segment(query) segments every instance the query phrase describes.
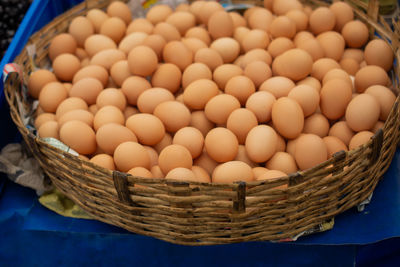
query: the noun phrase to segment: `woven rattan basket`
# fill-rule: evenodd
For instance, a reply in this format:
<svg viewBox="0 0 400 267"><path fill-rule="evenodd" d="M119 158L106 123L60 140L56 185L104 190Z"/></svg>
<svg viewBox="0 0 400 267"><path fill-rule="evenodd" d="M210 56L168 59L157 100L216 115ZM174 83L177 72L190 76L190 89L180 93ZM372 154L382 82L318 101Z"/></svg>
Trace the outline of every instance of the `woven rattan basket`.
<svg viewBox="0 0 400 267"><path fill-rule="evenodd" d="M227 184L215 184L171 181L163 179L147 179L105 169L58 149L35 136L24 124L21 109L30 109L30 103L21 93L20 87L21 77L11 74L5 85L5 94L10 107L11 116L29 147L55 186L95 218L101 221L121 227L135 233L154 237L174 243L189 245L209 245L249 241L276 240L290 239L332 218L336 215L359 204L369 197L390 164L400 138L399 101L398 96L384 127L368 143L355 150L336 153L333 158L311 169L273 180L260 182ZM30 38L28 45L35 44L36 56L32 59L30 49L26 48L14 61L22 67L23 76L22 82L26 84L28 76L35 66L43 67L49 64L47 50L50 41L55 35L66 31L70 22L74 17L85 14L89 8L104 8L110 1L86 1L58 17ZM348 1L353 5L356 16L368 24L371 30L371 37L375 32L391 43L396 59L399 63L399 25L395 23L393 31L378 15L378 1L370 1L369 6L360 1ZM394 66L391 72L395 85L396 94L398 94L399 66ZM261 5L263 1L233 1ZM323 2L304 1L312 5L327 5ZM275 189L280 185L289 185L284 189Z"/></svg>

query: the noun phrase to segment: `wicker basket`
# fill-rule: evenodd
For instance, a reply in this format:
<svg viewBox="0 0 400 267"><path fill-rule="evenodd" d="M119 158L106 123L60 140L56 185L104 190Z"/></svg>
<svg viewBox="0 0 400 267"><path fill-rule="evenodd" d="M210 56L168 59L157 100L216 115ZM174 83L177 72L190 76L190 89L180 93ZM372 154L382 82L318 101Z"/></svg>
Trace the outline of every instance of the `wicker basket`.
<svg viewBox="0 0 400 267"><path fill-rule="evenodd" d="M147 179L105 169L56 148L38 138L24 125L20 110L31 105L20 93L20 78L12 74L5 84L5 94L10 107L11 116L28 145L46 173L58 189L98 220L124 228L132 232L153 237L177 244L192 245L209 245L249 241L280 240L291 238L328 220L368 198L390 164L400 138L399 101L398 96L384 127L368 143L355 150L336 153L333 158L311 169L273 180L259 182L227 184L215 184L171 181L163 179ZM34 65L41 67L48 65L47 49L53 36L66 31L69 23L76 16L83 15L91 7L104 8L109 1L86 1L58 17L45 27L31 37L28 44L36 44L36 57L32 60L26 48L14 61L23 67L23 81L26 85L29 73L33 71ZM399 27L396 23L394 32L378 15L378 1L370 1L369 8L362 1L348 1L353 5L356 16L368 24L372 35L375 31L383 38L390 41L397 63L400 59L399 44ZM399 78L399 66L393 66L392 75ZM327 3L315 1L305 1L309 4L322 5ZM235 1L257 4L262 5L262 1ZM288 185L287 189L275 189L280 185ZM398 91L398 79L394 79L395 87Z"/></svg>

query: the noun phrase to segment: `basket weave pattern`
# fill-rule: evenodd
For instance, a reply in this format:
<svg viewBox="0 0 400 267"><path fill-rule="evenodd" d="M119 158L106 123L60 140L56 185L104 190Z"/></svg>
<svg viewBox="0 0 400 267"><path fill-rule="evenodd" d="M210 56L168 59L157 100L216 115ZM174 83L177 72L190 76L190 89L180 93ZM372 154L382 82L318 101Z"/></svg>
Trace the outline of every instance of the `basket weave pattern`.
<svg viewBox="0 0 400 267"><path fill-rule="evenodd" d="M311 169L273 180L259 182L226 184L215 184L175 182L163 179L147 179L105 169L53 147L37 137L24 126L19 110L21 106L29 107L29 103L23 102L20 92L19 76L10 76L5 85L5 94L10 107L11 116L26 142L55 186L95 218L101 221L115 225L136 233L151 236L174 243L189 245L209 245L249 241L278 240L292 237L325 221L365 200L372 192L389 165L396 150L399 139L399 96L396 101L382 131L378 131L368 143L355 150L337 153L329 160ZM36 50L35 65L41 67L48 65L47 49L51 40L55 35L66 31L70 22L74 17L85 14L89 8L104 8L110 1L86 1L58 17L30 38L29 44L35 44ZM359 1L350 1L351 5L356 3L355 14L377 32L384 38L390 41L395 54L396 61L399 62L399 28L395 24L395 32L391 31L387 24L377 24L377 1L370 1L367 15L362 9L367 7ZM23 81L26 85L29 74L35 69L26 48L14 61L23 67ZM399 78L399 68L395 65L392 74ZM232 1L251 3L262 4L262 1ZM316 1L305 1L318 6L324 4ZM281 185L289 185L284 189L275 189ZM394 79L398 89L398 79Z"/></svg>

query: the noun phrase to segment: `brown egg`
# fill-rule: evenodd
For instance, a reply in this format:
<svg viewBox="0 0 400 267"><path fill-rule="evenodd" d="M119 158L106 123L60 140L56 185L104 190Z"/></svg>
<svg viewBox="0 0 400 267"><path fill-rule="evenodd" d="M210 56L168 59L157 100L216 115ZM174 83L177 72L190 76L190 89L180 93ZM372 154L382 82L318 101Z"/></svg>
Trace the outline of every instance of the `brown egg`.
<svg viewBox="0 0 400 267"><path fill-rule="evenodd" d="M279 16L274 19L270 25L269 30L270 34L275 38L280 37L286 37L290 39L294 37L296 33L296 26L295 22L288 17L286 16Z"/></svg>
<svg viewBox="0 0 400 267"><path fill-rule="evenodd" d="M318 91L319 93L321 89L321 85L320 81L313 77L309 76L302 80L297 82L296 86L303 85L307 85L312 87Z"/></svg>
<svg viewBox="0 0 400 267"><path fill-rule="evenodd" d="M81 79L90 77L98 80L104 85L102 86L106 86L109 79L109 76L107 71L104 67L97 65L90 65L83 68L76 72L73 78L72 82L73 84L77 83Z"/></svg>
<svg viewBox="0 0 400 267"><path fill-rule="evenodd" d="M182 87L185 88L191 83L194 81L201 79L207 79L211 80L212 78L212 73L208 66L202 63L193 63L187 67L183 73L182 78Z"/></svg>
<svg viewBox="0 0 400 267"><path fill-rule="evenodd" d="M97 145L106 153L112 155L117 146L122 143L130 141L133 142L137 142L137 139L134 133L126 127L122 125L114 123L109 123L102 126L98 129L96 133L96 137Z"/></svg>
<svg viewBox="0 0 400 267"><path fill-rule="evenodd" d="M50 60L54 60L58 55L66 53L71 54L75 54L75 53L77 49L77 43L75 39L71 34L66 33L62 33L57 35L51 40L51 42L49 48L48 48Z"/></svg>
<svg viewBox="0 0 400 267"><path fill-rule="evenodd" d="M69 97L62 101L58 106L56 112L56 120L57 120L63 115L68 112L72 110L79 109L88 110L88 106L85 101L80 98L76 97Z"/></svg>
<svg viewBox="0 0 400 267"><path fill-rule="evenodd" d="M181 71L184 71L186 67L190 65L193 61L193 55L192 51L187 48L182 42L178 41L171 41L165 45L163 52L163 57L165 62L174 64L179 67Z"/></svg>
<svg viewBox="0 0 400 267"><path fill-rule="evenodd" d="M390 79L387 74L385 70L378 66L370 65L360 69L356 74L354 84L355 82L355 87L358 93L362 93L369 87L375 85L379 85L386 86L388 83Z"/></svg>
<svg viewBox="0 0 400 267"><path fill-rule="evenodd" d="M114 152L114 161L117 169L121 171L126 172L135 167L143 167L150 170L150 158L148 154L146 149L140 144L136 142L128 141L129 142L124 142L117 146Z"/></svg>
<svg viewBox="0 0 400 267"><path fill-rule="evenodd" d="M205 183L209 183L211 182L211 178L208 172L203 168L199 166L192 166L192 170L196 177L197 181Z"/></svg>
<svg viewBox="0 0 400 267"><path fill-rule="evenodd" d="M155 116L151 114L147 114L141 113L143 114L135 114L129 117L126 121L126 127L132 131L137 137L140 143L144 145L148 145L152 146L160 142L165 134L165 129L163 124L160 119Z"/></svg>
<svg viewBox="0 0 400 267"><path fill-rule="evenodd" d="M156 5L150 9L149 10L146 15L146 19L150 21L153 25L156 25L157 23L165 21L168 16L173 13L173 11L170 6L163 4L159 4L161 5Z"/></svg>
<svg viewBox="0 0 400 267"><path fill-rule="evenodd" d="M126 173L133 175L132 176L138 177L149 178L153 178L153 174L147 169L143 167L135 167L131 169ZM137 186L136 184L135 186Z"/></svg>
<svg viewBox="0 0 400 267"><path fill-rule="evenodd" d="M89 12L86 14L86 18L90 20L94 27L95 32L98 33L100 30L101 25L109 16L103 11L99 9L94 8L87 11Z"/></svg>
<svg viewBox="0 0 400 267"><path fill-rule="evenodd" d="M328 119L323 115L318 113L316 113L312 115L305 119L303 133L314 134L322 138L328 135L328 134L330 127Z"/></svg>
<svg viewBox="0 0 400 267"><path fill-rule="evenodd" d="M236 156L238 152L238 141L234 133L227 129L222 127L217 127L208 132L207 136L205 138L205 147L208 154L211 158L218 162L225 162L233 160Z"/></svg>
<svg viewBox="0 0 400 267"><path fill-rule="evenodd" d="M278 15L283 15L292 10L299 9L297 10L302 10L303 7L300 1L296 0L274 0L272 8L273 8L273 12Z"/></svg>
<svg viewBox="0 0 400 267"><path fill-rule="evenodd" d="M165 177L167 179L171 179L183 181L191 181L196 182L198 181L193 171L190 169L178 167L179 168L175 168L169 171Z"/></svg>
<svg viewBox="0 0 400 267"><path fill-rule="evenodd" d="M366 143L370 140L373 135L373 133L369 131L362 131L354 135L350 141L349 146L349 150L353 150Z"/></svg>
<svg viewBox="0 0 400 267"><path fill-rule="evenodd" d="M92 57L90 61L90 65L99 65L103 67L108 70L110 70L111 66L115 63L121 60L125 60L127 58L126 57L125 53L117 49L107 49L101 51L97 53Z"/></svg>
<svg viewBox="0 0 400 267"><path fill-rule="evenodd" d="M243 70L239 67L233 64L225 64L218 67L214 70L213 77L214 80L219 87L220 89L225 88L226 84L231 78L235 76L241 75L243 74Z"/></svg>
<svg viewBox="0 0 400 267"><path fill-rule="evenodd" d="M99 109L100 108L109 105L115 106L124 111L126 107L126 98L122 91L119 89L111 88L107 88L100 92L98 96L97 95L96 103Z"/></svg>
<svg viewBox="0 0 400 267"><path fill-rule="evenodd" d="M219 11L224 10L221 4L213 1L208 1L210 2L205 2L200 8L199 14L200 22L201 20L202 24L207 25L208 23L209 18L216 12Z"/></svg>
<svg viewBox="0 0 400 267"><path fill-rule="evenodd" d="M153 32L154 26L150 21L144 18L137 18L132 21L129 24L126 30L126 35L128 35L134 32L143 32L147 34L151 34Z"/></svg>
<svg viewBox="0 0 400 267"><path fill-rule="evenodd" d="M204 111L194 111L193 113L192 111L190 125L196 128L201 131L204 137L205 137L210 130L215 126L212 122L208 120L206 116Z"/></svg>
<svg viewBox="0 0 400 267"><path fill-rule="evenodd" d="M164 38L160 35L156 34L151 34L153 35L149 35L144 38L141 44L149 47L153 49L153 51L157 54L159 62L162 58L162 52L166 44L166 42Z"/></svg>
<svg viewBox="0 0 400 267"><path fill-rule="evenodd" d="M186 47L190 50L191 50L194 55L198 50L199 50L203 48L207 48L208 47L204 42L199 39L195 38L182 38L181 40Z"/></svg>
<svg viewBox="0 0 400 267"><path fill-rule="evenodd" d="M288 50L295 48L295 46L292 40L286 37L278 37L271 41L271 42L268 47L268 51L273 58L277 57L278 56Z"/></svg>
<svg viewBox="0 0 400 267"><path fill-rule="evenodd" d="M174 136L172 143L181 145L187 148L191 154L193 159L198 157L202 152L203 151L204 139L203 134L197 129L193 127L184 127L177 131Z"/></svg>
<svg viewBox="0 0 400 267"><path fill-rule="evenodd" d="M240 27L239 27L234 30L234 36L233 34L234 39L240 43L241 44L246 34L250 32L250 29L246 27L242 27L244 26Z"/></svg>
<svg viewBox="0 0 400 267"><path fill-rule="evenodd" d="M247 19L248 24L249 28L254 29L259 29L267 32L269 29L272 22L274 18L271 12L268 10L260 8L257 8L251 13Z"/></svg>
<svg viewBox="0 0 400 267"><path fill-rule="evenodd" d="M240 51L240 45L235 39L227 37L223 37L213 41L210 46L210 48L216 50L221 56L225 64L233 62L239 55Z"/></svg>
<svg viewBox="0 0 400 267"><path fill-rule="evenodd" d="M308 53L301 49L291 49L276 57L272 66L273 72L275 65L277 75L286 77L296 81L306 78L311 72L313 67L313 58Z"/></svg>
<svg viewBox="0 0 400 267"><path fill-rule="evenodd" d="M359 63L361 63L364 59L364 51L361 49L350 48L346 48L344 51L343 56L342 54L342 59L345 59L350 58L355 60Z"/></svg>
<svg viewBox="0 0 400 267"><path fill-rule="evenodd" d="M118 48L114 41L110 38L104 35L99 34L95 34L90 36L85 40L84 47L89 56L91 57L95 54L103 50L108 49L114 49Z"/></svg>
<svg viewBox="0 0 400 267"><path fill-rule="evenodd" d="M90 111L86 110L79 109L75 109L67 112L61 116L58 120L60 127L65 123L72 120L76 120L81 121L85 123L91 127L93 127L93 123L94 117L92 113Z"/></svg>
<svg viewBox="0 0 400 267"><path fill-rule="evenodd" d="M163 37L166 42L177 41L181 40L181 36L177 28L170 24L165 22L162 22L155 25L153 32L155 34L157 34Z"/></svg>
<svg viewBox="0 0 400 267"><path fill-rule="evenodd" d="M284 152L278 152L274 154L274 156L266 163L265 167L271 170L277 170L287 174L293 173L297 171L297 166L295 160L291 154Z"/></svg>
<svg viewBox="0 0 400 267"><path fill-rule="evenodd" d="M107 8L107 14L111 17L117 17L123 20L127 25L131 22L132 18L132 14L130 9L128 5L125 3L120 1L116 1L111 3L110 3Z"/></svg>
<svg viewBox="0 0 400 267"><path fill-rule="evenodd" d="M171 14L166 18L165 22L170 24L177 28L182 37L183 36L184 36L187 30L195 26L196 22L195 16L189 12L181 11L175 11L175 12Z"/></svg>
<svg viewBox="0 0 400 267"><path fill-rule="evenodd" d="M329 8L334 14L336 23L334 29L339 32L340 32L345 24L354 19L354 16L352 7L348 4L346 2L338 1L339 2L334 2Z"/></svg>
<svg viewBox="0 0 400 267"><path fill-rule="evenodd" d="M92 128L83 122L79 121L69 121L64 124L60 129L59 136L60 134L60 139L63 143L67 145L80 154L89 155L95 152L97 147L95 133Z"/></svg>
<svg viewBox="0 0 400 267"><path fill-rule="evenodd" d="M255 167L252 169L254 177L257 181L258 177L259 177L264 174L268 171L268 169L263 167Z"/></svg>
<svg viewBox="0 0 400 267"><path fill-rule="evenodd" d="M152 77L151 84L152 82L153 87L159 87L167 89L172 93L174 93L179 90L181 82L182 73L181 71L176 65L168 63L164 63L166 64L162 64L157 68Z"/></svg>
<svg viewBox="0 0 400 267"><path fill-rule="evenodd" d="M154 110L153 114L157 117L163 122L165 127L168 132L175 132L184 127L189 125L191 118L191 114L188 108L183 104L177 101L165 101L167 102L160 103Z"/></svg>
<svg viewBox="0 0 400 267"><path fill-rule="evenodd" d="M81 16L78 16L73 19L69 25L68 31L74 38L77 42L78 46L83 47L86 39L90 36L94 34L94 29L93 25L90 20L85 17Z"/></svg>
<svg viewBox="0 0 400 267"><path fill-rule="evenodd" d="M155 87L157 88L153 88L145 90L142 94L140 94L137 100L137 105L140 112L144 113L148 113L152 114L157 105L164 102L168 101L172 101L176 99L175 98L173 94L169 91L167 89L161 88Z"/></svg>
<svg viewBox="0 0 400 267"><path fill-rule="evenodd" d="M166 147L160 152L159 157L159 166L163 173L167 173L173 169L181 167L184 168L191 169L193 164L192 157L188 149L181 145L175 144L173 144Z"/></svg>
<svg viewBox="0 0 400 267"><path fill-rule="evenodd" d="M247 27L247 21L244 19L245 18L238 13L236 12L230 12L227 14L229 14L233 22L233 27L234 29L240 27Z"/></svg>
<svg viewBox="0 0 400 267"><path fill-rule="evenodd" d="M114 106L104 106L97 111L94 118L93 124L95 131L96 131L102 126L108 123L116 123L122 125L125 123L125 118L121 110L118 108Z"/></svg>
<svg viewBox="0 0 400 267"><path fill-rule="evenodd" d="M295 159L297 164L301 170L309 169L327 160L328 158L328 151L324 142L319 136L312 134L305 134L300 137L296 142L295 149Z"/></svg>
<svg viewBox="0 0 400 267"><path fill-rule="evenodd" d="M295 153L296 143L299 138L305 134L303 133L299 135L299 137L287 141L286 149L285 151L294 157L295 157Z"/></svg>
<svg viewBox="0 0 400 267"><path fill-rule="evenodd" d="M239 161L230 161L220 165L213 171L212 176L212 183L230 183L242 181L245 182L249 182L254 180L254 176L251 167L247 164L243 162Z"/></svg>
<svg viewBox="0 0 400 267"><path fill-rule="evenodd" d="M157 144L153 146L155 150L156 150L158 154L166 147L172 144L172 138L170 134L166 132L162 140Z"/></svg>
<svg viewBox="0 0 400 267"><path fill-rule="evenodd" d="M257 48L246 53L243 57L243 59L241 63L241 67L244 68L249 64L255 61L262 61L268 64L269 65L271 65L272 61L272 58L270 54L266 50Z"/></svg>
<svg viewBox="0 0 400 267"><path fill-rule="evenodd" d="M233 34L234 28L233 21L231 17L226 11L222 10L221 11L217 11L212 14L208 20L207 27L209 32L211 36L214 40L219 38L226 37L231 37Z"/></svg>
<svg viewBox="0 0 400 267"><path fill-rule="evenodd" d="M146 39L149 35L145 33L141 32L135 32L128 35L127 35L119 42L118 49L122 51L127 55L128 55L130 51L134 48L138 46L145 45L144 43Z"/></svg>
<svg viewBox="0 0 400 267"><path fill-rule="evenodd" d="M207 103L204 110L206 115L209 120L215 123L220 124L225 124L230 114L236 109L240 109L240 103L234 96L227 94L219 94L210 99Z"/></svg>
<svg viewBox="0 0 400 267"><path fill-rule="evenodd" d="M288 97L293 99L299 103L302 108L305 117L306 117L314 113L318 107L320 100L320 98L317 90L314 88L310 86L306 85L300 85L295 87L289 92Z"/></svg>
<svg viewBox="0 0 400 267"><path fill-rule="evenodd" d="M158 165L158 152L152 147L148 146L144 146L148 153L150 158L151 166L152 167Z"/></svg>
<svg viewBox="0 0 400 267"><path fill-rule="evenodd" d="M152 87L150 83L144 78L139 76L131 76L124 81L121 87L121 91L126 95L127 101L130 105L135 105L137 104L137 100L140 94L146 90Z"/></svg>
<svg viewBox="0 0 400 267"><path fill-rule="evenodd" d="M278 99L274 103L272 109L272 121L275 127L279 134L286 138L292 139L295 138L302 132L304 124L304 115L301 106L294 100L287 97L283 97Z"/></svg>
<svg viewBox="0 0 400 267"><path fill-rule="evenodd" d="M211 80L207 79L201 79L194 81L187 86L183 94L183 101L189 108L194 109L204 109L208 101L215 96L219 94L218 86Z"/></svg>
<svg viewBox="0 0 400 267"><path fill-rule="evenodd" d="M45 123L45 122L52 121L56 121L56 117L55 114L51 113L43 113L39 115L35 118L34 124L36 129L39 129L41 125Z"/></svg>
<svg viewBox="0 0 400 267"><path fill-rule="evenodd" d="M208 66L211 71L214 71L217 67L222 65L223 64L223 60L221 55L215 50L210 48L202 48L197 51L194 56L194 62L198 63L202 63Z"/></svg>
<svg viewBox="0 0 400 267"><path fill-rule="evenodd" d="M254 162L248 157L245 146L243 145L239 145L238 150L238 152L234 160L243 162L247 164L252 168L253 168L259 165L258 164Z"/></svg>
<svg viewBox="0 0 400 267"><path fill-rule="evenodd" d="M329 131L328 135L330 136L334 136L338 138L347 146L349 145L351 139L354 135L355 133L349 127L345 121L339 121L333 125Z"/></svg>
<svg viewBox="0 0 400 267"><path fill-rule="evenodd" d="M37 99L39 96L40 92L45 85L51 82L56 82L57 80L56 76L51 72L42 68L31 73L29 77L28 84L28 91L29 93L32 97Z"/></svg>
<svg viewBox="0 0 400 267"><path fill-rule="evenodd" d="M338 138L334 136L327 136L323 138L323 140L326 146L328 153L328 159L332 157L335 153L341 151L341 150L346 151L348 151L347 146Z"/></svg>
<svg viewBox="0 0 400 267"><path fill-rule="evenodd" d="M386 121L389 115L396 98L395 94L388 88L384 86L379 85L375 85L366 89L365 93L368 94L372 95L376 99L380 106L380 117L379 115L380 120Z"/></svg>
<svg viewBox="0 0 400 267"><path fill-rule="evenodd" d="M98 96L103 89L103 86L101 82L95 78L87 77L88 78L83 78L76 82L72 87L69 92L69 96L72 97L77 97L81 98L89 105L96 103L96 100Z"/></svg>
<svg viewBox="0 0 400 267"><path fill-rule="evenodd" d="M45 85L40 92L39 97L39 104L43 111L52 113L56 112L58 105L64 101L68 96L66 88L61 83L57 82L50 82Z"/></svg>
<svg viewBox="0 0 400 267"><path fill-rule="evenodd" d="M353 20L355 21L350 21L345 24L341 31L341 35L342 34L347 46L353 48L359 48L365 45L368 40L369 36L369 32L367 26L362 22L358 20Z"/></svg>
<svg viewBox="0 0 400 267"><path fill-rule="evenodd" d="M258 125L257 119L253 112L248 109L244 108L240 108L233 111L229 116L227 120L227 128L233 132L236 136L239 142L239 144L244 144L248 133L250 130Z"/></svg>
<svg viewBox="0 0 400 267"><path fill-rule="evenodd" d="M341 68L339 64L334 60L330 58L321 58L314 62L312 69L311 76L319 80L321 82L326 73L333 69L337 68L339 69Z"/></svg>
<svg viewBox="0 0 400 267"><path fill-rule="evenodd" d="M352 96L352 89L350 85L345 81L341 79L332 79L324 84L321 90L321 98L320 105L322 113L329 119L333 120L338 119L344 115L347 106L351 100Z"/></svg>
<svg viewBox="0 0 400 267"><path fill-rule="evenodd" d="M346 111L346 121L348 125L352 130L357 132L372 129L374 125L375 125L379 118L380 112L380 107L379 103L373 95L367 94L360 94L353 99L348 105Z"/></svg>
<svg viewBox="0 0 400 267"><path fill-rule="evenodd" d="M307 14L303 11L298 9L293 9L295 10L291 10L284 15L286 16L294 22L296 26L296 30L297 32L306 30L308 27L309 18Z"/></svg>
<svg viewBox="0 0 400 267"><path fill-rule="evenodd" d="M324 32L331 31L334 29L336 21L335 16L335 15L329 8L325 7L317 7L311 14L309 18L309 22L311 31L316 35L317 35Z"/></svg>
<svg viewBox="0 0 400 267"><path fill-rule="evenodd" d="M80 68L81 67L79 59L74 55L70 54L62 54L57 56L54 60L52 65L54 73L58 79L62 80L63 81L71 81L75 74Z"/></svg>
<svg viewBox="0 0 400 267"><path fill-rule="evenodd" d="M268 122L271 118L272 106L276 99L274 95L272 93L264 91L260 91L255 93L249 97L246 103L246 108L250 110L255 114L257 119L259 123L263 123Z"/></svg>
<svg viewBox="0 0 400 267"><path fill-rule="evenodd" d="M329 81L331 80L340 79L347 82L351 87L353 87L353 83L352 80L348 74L344 70L340 69L332 69L325 74L323 78L322 83L324 85Z"/></svg>
<svg viewBox="0 0 400 267"><path fill-rule="evenodd" d="M196 38L202 41L208 46L209 46L211 42L211 38L210 35L206 29L202 27L198 26L196 27L191 28L187 31L186 32L185 37L188 38Z"/></svg>
<svg viewBox="0 0 400 267"><path fill-rule="evenodd" d="M137 46L130 51L128 55L128 65L132 74L136 75L145 76L151 75L156 69L157 68L158 58L154 51L150 48L146 46Z"/></svg>
<svg viewBox="0 0 400 267"><path fill-rule="evenodd" d="M285 77L280 76L276 76L267 80L262 84L260 85L259 90L260 91L265 91L269 92L274 95L276 99L286 96L288 96L289 92L295 87L295 85L293 81Z"/></svg>
<svg viewBox="0 0 400 267"><path fill-rule="evenodd" d="M268 35L265 31L257 29L254 29L245 34L241 42L241 45L245 53L253 49L259 48L262 49L266 49L268 46L270 42L269 36Z"/></svg>
<svg viewBox="0 0 400 267"><path fill-rule="evenodd" d="M244 70L244 75L251 79L257 89L263 82L264 82L272 76L272 72L269 66L269 65L262 61L255 61L248 64L247 65Z"/></svg>
<svg viewBox="0 0 400 267"><path fill-rule="evenodd" d="M324 51L325 55L325 57L335 59L333 60L339 61L344 53L345 41L343 37L343 36L336 32L332 31L328 31L320 34L317 37L317 39L320 43Z"/></svg>
<svg viewBox="0 0 400 267"><path fill-rule="evenodd" d="M275 131L272 127L265 125L260 125L251 129L248 133L245 142L246 151L249 158L255 162L264 162L271 158L276 151L276 145L278 137Z"/></svg>
<svg viewBox="0 0 400 267"><path fill-rule="evenodd" d="M155 178L164 178L164 174L162 172L159 166L157 165L156 165L152 167L151 170L152 176Z"/></svg>
<svg viewBox="0 0 400 267"><path fill-rule="evenodd" d="M379 66L385 70L385 71L389 71L392 67L393 63L393 52L391 48L388 43L381 39L376 39L372 40L367 44L365 48L364 53L365 60L368 65L375 65Z"/></svg>
<svg viewBox="0 0 400 267"><path fill-rule="evenodd" d="M317 59L323 58L325 54L323 49L320 43L315 39L308 39L298 44L297 47L298 48L303 50L310 54L313 60L314 61L319 60Z"/></svg>
<svg viewBox="0 0 400 267"><path fill-rule="evenodd" d="M209 156L205 149L204 149L202 153L199 157L194 160L194 165L197 165L201 167L205 170L211 175L215 168L217 167L218 163Z"/></svg>
<svg viewBox="0 0 400 267"><path fill-rule="evenodd" d="M131 76L127 60L120 60L112 65L110 69L110 75L114 82L120 87L127 78Z"/></svg>
<svg viewBox="0 0 400 267"><path fill-rule="evenodd" d="M59 136L59 124L55 121L49 120L51 121L44 122L38 129L38 136L41 138L46 138L50 137L58 139L60 139Z"/></svg>
<svg viewBox="0 0 400 267"><path fill-rule="evenodd" d="M255 93L255 86L251 79L243 75L238 75L240 76L235 76L228 80L228 82L227 82L224 90L226 94L232 95L238 99L241 104L241 105L245 105L246 102L249 96Z"/></svg>
<svg viewBox="0 0 400 267"><path fill-rule="evenodd" d="M358 71L360 69L360 65L359 64L355 59L349 58L345 58L340 61L341 68L346 71L349 75L355 76L355 75Z"/></svg>
<svg viewBox="0 0 400 267"><path fill-rule="evenodd" d="M303 42L310 39L314 39L315 38L313 34L311 32L307 31L301 31L297 33L293 39L295 46L298 46Z"/></svg>
<svg viewBox="0 0 400 267"><path fill-rule="evenodd" d="M120 18L116 17L111 17L107 19L101 24L101 25L99 33L106 36L110 37L114 42L118 44L122 39L125 35L126 31L126 25L124 21Z"/></svg>
<svg viewBox="0 0 400 267"><path fill-rule="evenodd" d="M111 170L115 170L115 166L113 157L107 154L98 154L96 155L90 159L90 163L91 162L100 166L107 169Z"/></svg>

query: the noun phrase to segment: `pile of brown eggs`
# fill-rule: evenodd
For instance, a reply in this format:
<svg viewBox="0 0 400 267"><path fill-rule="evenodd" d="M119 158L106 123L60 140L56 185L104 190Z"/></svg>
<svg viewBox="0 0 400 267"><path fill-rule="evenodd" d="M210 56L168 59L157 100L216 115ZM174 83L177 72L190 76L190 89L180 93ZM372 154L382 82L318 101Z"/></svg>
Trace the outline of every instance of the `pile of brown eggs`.
<svg viewBox="0 0 400 267"><path fill-rule="evenodd" d="M367 142L377 129L382 127L396 98L388 74L393 62L393 53L390 46L381 39L369 40L369 31L364 23L355 19L352 8L344 2L336 2L329 7L319 7L313 10L304 6L297 0L264 0L264 7L252 7L243 13L227 12L218 2L196 1L191 4L180 4L175 11L166 5L157 5L148 10L145 18L132 19L130 8L123 2L112 2L105 11L94 9L72 20L67 32L55 36L48 48L53 70L40 69L30 74L28 87L30 95L40 101L35 123L39 137L52 137L58 139L79 153L82 158L112 170L116 169L137 176L153 178L168 178L217 183L271 179L309 168L327 160L337 151L353 149Z"/></svg>

